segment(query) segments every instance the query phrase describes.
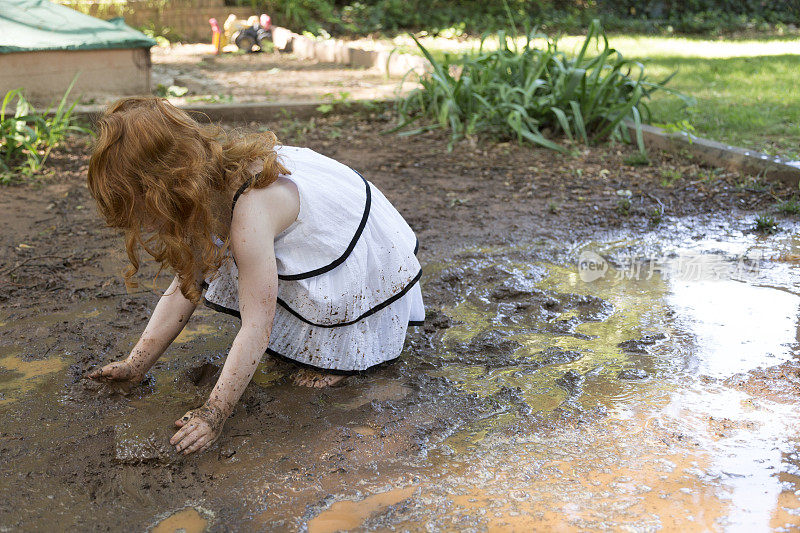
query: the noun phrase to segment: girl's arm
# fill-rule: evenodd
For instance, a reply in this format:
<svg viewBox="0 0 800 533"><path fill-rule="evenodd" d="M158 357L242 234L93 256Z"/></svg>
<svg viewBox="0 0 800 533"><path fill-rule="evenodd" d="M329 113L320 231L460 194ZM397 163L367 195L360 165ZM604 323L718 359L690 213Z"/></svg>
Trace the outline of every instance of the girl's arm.
<svg viewBox="0 0 800 533"><path fill-rule="evenodd" d="M160 299L140 339L132 350L127 359L107 365L90 373L87 377L98 380L140 382L146 373L176 338L185 326L197 306L182 295L179 286L180 280L176 277Z"/></svg>
<svg viewBox="0 0 800 533"><path fill-rule="evenodd" d="M241 327L233 342L220 376L206 403L200 408L190 411L175 424L181 428L170 441L178 451L187 454L208 448L218 437L225 421L230 415L253 375L262 356L267 349L275 312L278 287L277 270L273 244L275 236L285 229L297 216L299 205L296 191L286 185L276 184L262 190L257 190L239 199L231 229L231 249L236 259L239 275L239 304L242 322Z"/></svg>

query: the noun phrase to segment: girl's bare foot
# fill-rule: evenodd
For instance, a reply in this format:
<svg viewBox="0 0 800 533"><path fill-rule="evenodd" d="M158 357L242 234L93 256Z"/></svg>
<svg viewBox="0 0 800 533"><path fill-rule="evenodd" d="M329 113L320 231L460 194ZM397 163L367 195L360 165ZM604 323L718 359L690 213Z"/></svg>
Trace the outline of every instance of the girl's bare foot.
<svg viewBox="0 0 800 533"><path fill-rule="evenodd" d="M303 369L296 372L293 376L292 380L295 385L316 388L321 388L333 386L342 381L347 376L341 375L331 374L305 369Z"/></svg>
<svg viewBox="0 0 800 533"><path fill-rule="evenodd" d="M90 372L86 377L101 382L126 382L132 384L138 384L143 380L144 374L140 372L130 363L126 360L108 364L103 367Z"/></svg>

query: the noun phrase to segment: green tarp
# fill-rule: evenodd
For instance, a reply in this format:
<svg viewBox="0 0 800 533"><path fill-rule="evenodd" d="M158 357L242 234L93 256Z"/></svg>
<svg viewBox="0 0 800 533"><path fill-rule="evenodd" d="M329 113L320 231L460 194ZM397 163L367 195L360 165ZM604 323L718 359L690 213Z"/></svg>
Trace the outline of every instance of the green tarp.
<svg viewBox="0 0 800 533"><path fill-rule="evenodd" d="M84 14L64 6L45 0L0 0L0 53L49 50L81 50L130 48L155 46L156 42L125 24L121 18L105 21Z"/></svg>

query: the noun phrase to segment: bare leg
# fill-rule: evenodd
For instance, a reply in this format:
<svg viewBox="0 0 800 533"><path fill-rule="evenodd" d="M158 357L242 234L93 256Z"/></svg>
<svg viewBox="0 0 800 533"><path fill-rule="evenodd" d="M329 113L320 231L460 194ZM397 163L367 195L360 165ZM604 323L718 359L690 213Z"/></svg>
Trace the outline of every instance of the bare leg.
<svg viewBox="0 0 800 533"><path fill-rule="evenodd" d="M332 374L306 369L301 369L293 375L292 380L295 385L316 388L321 388L333 386L342 381L347 376L343 375Z"/></svg>

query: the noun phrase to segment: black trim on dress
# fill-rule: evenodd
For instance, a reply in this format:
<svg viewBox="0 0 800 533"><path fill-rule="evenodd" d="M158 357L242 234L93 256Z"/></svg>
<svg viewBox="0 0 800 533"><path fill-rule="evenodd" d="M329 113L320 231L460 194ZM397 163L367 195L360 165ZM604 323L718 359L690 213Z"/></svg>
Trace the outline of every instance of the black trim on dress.
<svg viewBox="0 0 800 533"><path fill-rule="evenodd" d="M343 327L352 325L376 313L404 296L421 278L422 272L421 269L410 282L400 291L362 314L358 317L352 320L335 324L320 324L309 321L289 306L286 302L277 297L277 303L283 307L288 312L300 320L308 324L316 327L325 328Z"/></svg>
<svg viewBox="0 0 800 533"><path fill-rule="evenodd" d="M297 274L278 274L279 280L293 281L318 276L331 270L343 263L352 252L361 236L368 220L371 207L371 188L369 183L358 171L351 169L363 180L366 188L365 205L361 220L348 246L342 255L327 265L313 270Z"/></svg>
<svg viewBox="0 0 800 533"><path fill-rule="evenodd" d="M268 348L266 353L271 356L276 357L286 362L299 367L321 372L327 374L346 376L360 375L377 370L377 369L388 365L396 361L400 356L399 354L394 358L381 362L362 370L346 370L322 367L300 361L281 354L273 350Z"/></svg>
<svg viewBox="0 0 800 533"><path fill-rule="evenodd" d="M281 299L277 297L277 303L288 312L303 322L315 327L326 328L343 327L352 325L374 314L388 306L404 296L421 278L422 273L421 269L416 276L399 292L373 307L355 319L350 321L334 324L319 324L309 321L289 306ZM241 320L241 316L240 312L209 301L204 297L204 304L208 307L213 310L231 315ZM419 324L411 324L411 320L408 325L421 325Z"/></svg>

